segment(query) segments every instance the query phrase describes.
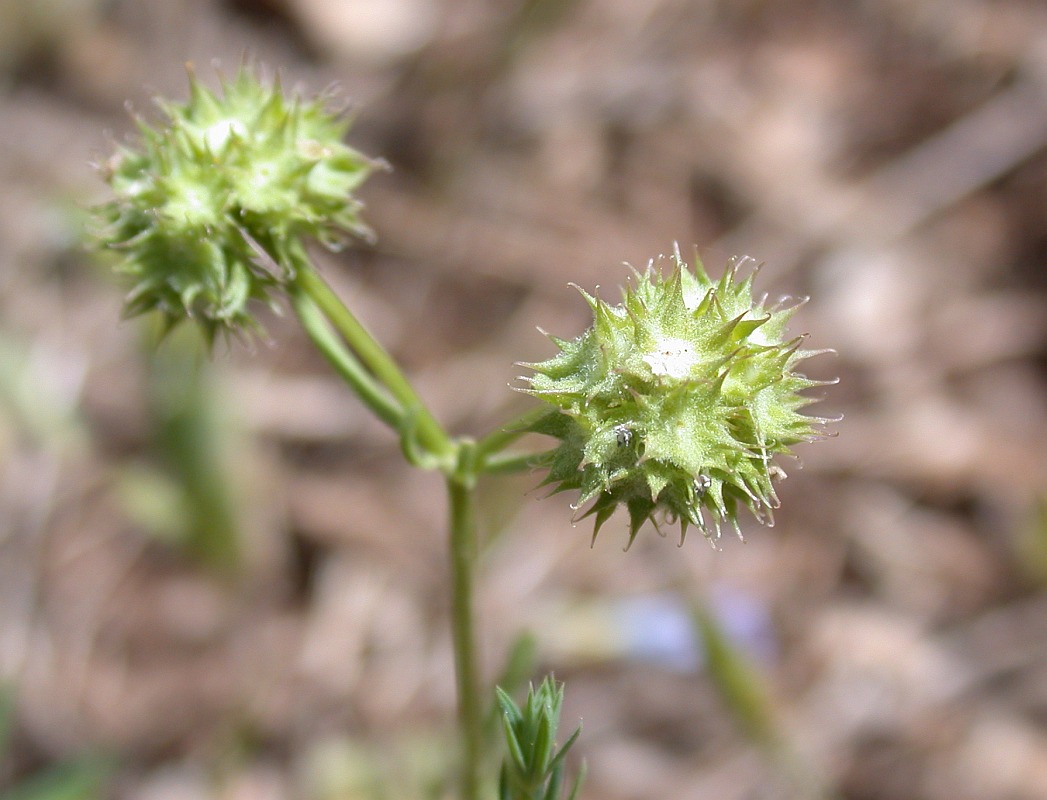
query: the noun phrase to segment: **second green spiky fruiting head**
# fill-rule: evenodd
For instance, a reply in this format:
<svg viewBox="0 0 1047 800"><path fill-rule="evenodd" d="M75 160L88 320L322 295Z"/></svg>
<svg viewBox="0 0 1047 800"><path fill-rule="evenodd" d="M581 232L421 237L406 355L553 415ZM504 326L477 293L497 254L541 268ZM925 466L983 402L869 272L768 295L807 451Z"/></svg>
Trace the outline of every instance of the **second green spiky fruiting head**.
<svg viewBox="0 0 1047 800"><path fill-rule="evenodd" d="M246 66L216 94L203 87L190 71L190 98L184 103L158 102L165 118L156 128L138 119L139 145L120 147L102 170L116 197L98 209L101 244L123 255L118 270L127 276L131 289L125 308L129 316L157 309L168 327L187 317L196 320L210 340L216 332L255 327L248 303L252 300L268 301L291 279L304 258L304 242L313 238L333 248L346 236L370 236L353 193L378 164L341 142L349 121L326 108L322 100L305 102L284 93L278 82L267 84Z"/></svg>
<svg viewBox="0 0 1047 800"><path fill-rule="evenodd" d="M773 483L785 473L772 462L775 456L788 453L794 444L822 437L825 420L800 413L813 399L801 393L821 383L796 372L797 363L820 351L801 350L803 337L788 338L785 325L800 304L767 306L751 294L755 271L739 274L754 262L747 258L732 258L719 281L711 280L698 259L690 269L676 251L666 275L662 257L625 290L621 305L609 304L580 290L593 312L594 324L576 340L553 338L561 353L546 361L530 364L527 392L553 406L532 428L561 440L540 462L550 470L545 481L560 490L579 490L578 508L591 502L584 516L595 516L595 534L619 505L626 506L630 520L630 544L645 520L679 522L682 537L692 524L709 537L718 537L723 523L737 527L737 509L747 507L761 522L770 522L778 500Z"/></svg>

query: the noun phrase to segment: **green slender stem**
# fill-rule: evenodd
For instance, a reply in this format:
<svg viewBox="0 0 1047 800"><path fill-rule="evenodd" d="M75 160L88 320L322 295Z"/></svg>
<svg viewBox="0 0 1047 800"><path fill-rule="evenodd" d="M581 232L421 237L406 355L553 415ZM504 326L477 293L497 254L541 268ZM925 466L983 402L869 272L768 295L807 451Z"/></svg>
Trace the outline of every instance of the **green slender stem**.
<svg viewBox="0 0 1047 800"><path fill-rule="evenodd" d="M522 472L535 469L540 462L541 457L546 454L533 452L521 453L497 453L489 456L481 463L480 470L484 475L502 475Z"/></svg>
<svg viewBox="0 0 1047 800"><path fill-rule="evenodd" d="M457 471L446 478L450 505L450 546L452 589L452 632L455 661L459 724L462 746L461 800L479 800L480 774L483 758L483 708L476 646L473 602L475 569L478 555L474 498L474 469L469 451L473 449L470 443L464 441Z"/></svg>
<svg viewBox="0 0 1047 800"><path fill-rule="evenodd" d="M295 281L298 289L308 295L361 361L374 375L413 420L413 435L419 444L439 459L445 472L452 468L457 448L448 435L424 405L393 359L356 318L310 265L299 269Z"/></svg>
<svg viewBox="0 0 1047 800"><path fill-rule="evenodd" d="M452 586L452 634L455 662L459 725L462 745L461 800L479 800L483 757L483 705L474 624L474 588L476 564L478 559L474 488L481 461L476 443L451 439L423 404L394 361L310 266L300 268L295 281L295 309L312 339L348 383L375 413L405 436L405 448L416 443L433 456L446 476L450 515L449 545ZM499 432L486 440L486 454L490 457L525 431ZM346 352L325 323L329 323L345 341L352 353Z"/></svg>
<svg viewBox="0 0 1047 800"><path fill-rule="evenodd" d="M546 407L542 406L533 409L521 415L480 439L477 443L477 455L480 463L487 463L491 457L529 432L532 425L539 419L549 413Z"/></svg>
<svg viewBox="0 0 1047 800"><path fill-rule="evenodd" d="M340 376L376 416L395 430L402 430L405 424L405 413L335 336L316 304L301 289L296 289L291 296L294 309L304 329L316 347L325 357Z"/></svg>

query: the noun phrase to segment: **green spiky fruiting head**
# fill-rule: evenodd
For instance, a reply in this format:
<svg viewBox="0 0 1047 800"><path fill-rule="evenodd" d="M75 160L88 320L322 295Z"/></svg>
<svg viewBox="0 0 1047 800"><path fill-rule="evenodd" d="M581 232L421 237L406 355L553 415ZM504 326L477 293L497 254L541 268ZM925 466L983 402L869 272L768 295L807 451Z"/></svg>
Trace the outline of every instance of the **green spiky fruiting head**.
<svg viewBox="0 0 1047 800"><path fill-rule="evenodd" d="M620 504L629 511L631 543L645 521L681 523L681 542L689 524L698 527L708 538L719 537L722 522L737 528L737 508L747 506L760 522L770 523L778 501L774 484L785 473L771 461L797 443L822 437L824 420L799 413L814 400L801 394L805 389L822 384L795 371L797 364L817 352L800 349L803 337L787 338L785 325L801 303L768 305L752 296L753 270L738 274L753 263L750 258L732 258L719 281L711 281L697 257L692 271L676 251L666 275L660 257L624 291L622 305L613 306L579 289L593 311L594 325L574 341L551 337L561 352L545 362L524 365L535 371L524 390L553 406L531 429L560 439L560 444L540 459L549 471L544 484L580 492L577 508L593 501L584 516L595 516L595 534Z"/></svg>
<svg viewBox="0 0 1047 800"><path fill-rule="evenodd" d="M252 300L272 301L274 292L286 285L304 259L304 242L312 238L334 248L346 234L365 238L371 234L359 217L360 204L351 194L379 164L342 143L349 121L326 108L322 100L304 102L283 92L278 81L268 84L244 66L219 95L204 88L190 71L190 98L184 103L158 102L165 118L155 129L139 118L139 145L119 147L102 171L116 198L98 208L100 244L123 255L118 268L132 286L125 305L129 316L157 309L168 327L187 317L197 321L211 341L216 333L256 327L247 304Z"/></svg>

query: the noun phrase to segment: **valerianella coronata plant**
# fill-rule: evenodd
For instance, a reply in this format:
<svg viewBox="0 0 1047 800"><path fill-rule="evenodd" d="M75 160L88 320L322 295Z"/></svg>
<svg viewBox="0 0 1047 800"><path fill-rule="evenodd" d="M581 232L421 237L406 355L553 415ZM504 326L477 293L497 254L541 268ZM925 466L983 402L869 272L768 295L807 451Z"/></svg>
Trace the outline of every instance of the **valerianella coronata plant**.
<svg viewBox="0 0 1047 800"><path fill-rule="evenodd" d="M349 121L326 108L322 100L306 102L285 95L278 82L268 86L245 67L216 96L190 75L191 93L187 103L158 102L165 118L155 129L139 118L139 146L123 146L102 168L116 198L96 210L102 224L101 245L122 252L118 270L128 277L132 288L126 302L127 316L157 309L169 327L188 316L195 319L208 336L255 326L247 306L250 300L272 301L272 293L285 287L306 260L303 242L312 238L334 248L345 234L367 237L370 233L358 216L360 205L351 194L379 164L342 143Z"/></svg>
<svg viewBox="0 0 1047 800"><path fill-rule="evenodd" d="M697 259L692 271L676 251L667 274L662 274L663 258L635 276L635 285L625 289L622 305L611 305L582 291L594 314L594 325L574 341L550 337L562 352L545 362L523 365L533 370L526 391L554 407L531 428L562 440L540 462L550 470L544 484L581 492L576 508L593 501L583 516L595 516L594 536L619 505L625 505L630 519L630 545L644 521L680 523L681 539L692 524L710 538L719 536L723 521L737 529L738 506L747 506L760 522L770 523L778 501L773 483L786 475L772 458L790 452L791 445L821 437L824 420L799 413L814 400L801 392L822 383L796 372L797 363L821 351L801 350L802 337L787 338L786 324L800 304L768 306L751 294L754 271L738 274L755 262L747 258L732 258L720 280L713 282Z"/></svg>

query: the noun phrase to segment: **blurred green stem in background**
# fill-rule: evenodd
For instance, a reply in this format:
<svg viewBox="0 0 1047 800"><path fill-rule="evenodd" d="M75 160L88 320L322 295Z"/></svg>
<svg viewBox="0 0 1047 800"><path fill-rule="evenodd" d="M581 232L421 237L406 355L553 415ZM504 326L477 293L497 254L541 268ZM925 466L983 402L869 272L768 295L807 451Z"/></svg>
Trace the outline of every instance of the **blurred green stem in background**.
<svg viewBox="0 0 1047 800"><path fill-rule="evenodd" d="M246 552L243 524L244 494L248 481L244 480L245 442L238 434L239 427L231 416L218 376L207 359L207 346L197 329L186 326L168 332L162 347L149 347L147 383L154 460L132 462L119 472L117 488L124 510L140 528L164 540L217 573L231 577L240 573Z"/></svg>
<svg viewBox="0 0 1047 800"><path fill-rule="evenodd" d="M195 329L186 327L171 333L165 346L155 352L151 381L152 406L156 422L157 443L166 467L175 478L184 495L184 509L189 516L186 544L189 550L210 566L225 571L235 571L241 563L242 544L235 484L236 469L229 469L230 426L224 418L225 407L216 393L204 343Z"/></svg>

